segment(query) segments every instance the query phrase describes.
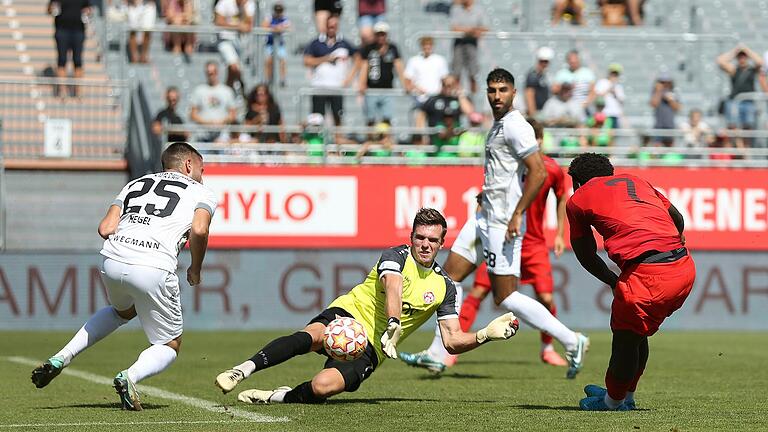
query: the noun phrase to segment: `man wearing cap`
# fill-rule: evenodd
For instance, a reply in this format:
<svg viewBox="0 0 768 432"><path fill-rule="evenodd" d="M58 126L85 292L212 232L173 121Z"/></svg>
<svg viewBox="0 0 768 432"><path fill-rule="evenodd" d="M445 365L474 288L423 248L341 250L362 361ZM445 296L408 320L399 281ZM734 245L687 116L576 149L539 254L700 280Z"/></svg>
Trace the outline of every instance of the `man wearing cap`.
<svg viewBox="0 0 768 432"><path fill-rule="evenodd" d="M747 100L735 101L736 96L742 93L755 92L755 81L763 64L763 60L759 55L744 44L740 44L717 57L717 62L719 67L728 74L731 80L731 92L725 107L725 114L728 128L736 130L743 129L756 129L756 112L754 100ZM737 146L744 147L743 138L736 138ZM736 64L732 63L735 59Z"/></svg>
<svg viewBox="0 0 768 432"><path fill-rule="evenodd" d="M359 92L365 95L364 110L368 126L372 126L378 121L390 124L393 112L391 95L378 94L366 94L367 89L393 89L394 73L395 71L401 83L405 86L404 67L397 46L388 40L389 25L385 22L379 22L374 25L374 42L364 47L361 51L362 67L359 82Z"/></svg>
<svg viewBox="0 0 768 432"><path fill-rule="evenodd" d="M596 98L602 98L605 105L602 111L611 122L613 128L621 128L621 122L620 120L623 116L623 104L625 99L625 95L623 87L619 80L623 69L622 65L615 63L611 63L608 67L608 76L599 80L595 83L594 91Z"/></svg>
<svg viewBox="0 0 768 432"><path fill-rule="evenodd" d="M549 47L540 47L537 52L537 63L527 74L526 79L525 98L528 116L533 117L541 110L550 96L550 89L549 82L546 71L554 55L554 51Z"/></svg>

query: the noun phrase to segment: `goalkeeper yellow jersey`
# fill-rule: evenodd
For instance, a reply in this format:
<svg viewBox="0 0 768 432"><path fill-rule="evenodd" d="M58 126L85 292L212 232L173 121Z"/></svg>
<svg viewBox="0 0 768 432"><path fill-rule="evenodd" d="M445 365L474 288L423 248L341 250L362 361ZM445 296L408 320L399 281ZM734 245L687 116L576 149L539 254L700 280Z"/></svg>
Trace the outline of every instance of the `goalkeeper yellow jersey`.
<svg viewBox="0 0 768 432"><path fill-rule="evenodd" d="M350 292L335 299L328 307L338 307L344 309L365 327L369 341L374 346L380 363L384 358L380 340L387 326L387 321L385 288L381 278L388 273L401 274L403 278L402 309L400 318L402 330L400 343L437 312L437 320L459 317L456 308L456 290L453 282L435 262L430 268L419 265L412 256L409 245L403 245L386 250L362 283L353 288Z"/></svg>

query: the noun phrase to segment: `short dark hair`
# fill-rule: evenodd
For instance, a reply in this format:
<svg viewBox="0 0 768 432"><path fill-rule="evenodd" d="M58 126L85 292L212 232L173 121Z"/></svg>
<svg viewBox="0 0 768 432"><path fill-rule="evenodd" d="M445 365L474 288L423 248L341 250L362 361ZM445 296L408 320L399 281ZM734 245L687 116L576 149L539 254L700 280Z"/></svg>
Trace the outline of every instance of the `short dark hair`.
<svg viewBox="0 0 768 432"><path fill-rule="evenodd" d="M515 82L514 77L510 72L505 69L501 68L494 68L488 75L486 81L487 85L493 82L509 82L514 88Z"/></svg>
<svg viewBox="0 0 768 432"><path fill-rule="evenodd" d="M166 94L171 93L169 92L174 92L179 93L179 91L178 87L171 85L173 86L168 86L166 89Z"/></svg>
<svg viewBox="0 0 768 432"><path fill-rule="evenodd" d="M568 173L578 184L582 185L594 177L611 176L614 174L614 169L609 159L603 155L589 152L581 154L572 160L569 167Z"/></svg>
<svg viewBox="0 0 768 432"><path fill-rule="evenodd" d="M441 225L443 229L442 236L444 238L447 232L447 223L445 218L439 211L432 208L420 208L414 218L412 229L412 233L415 232L416 227L420 226Z"/></svg>
<svg viewBox="0 0 768 432"><path fill-rule="evenodd" d="M543 125L532 117L527 117L526 119L527 121L532 127L534 131L535 136L536 140L543 139L544 131Z"/></svg>
<svg viewBox="0 0 768 432"><path fill-rule="evenodd" d="M164 170L175 169L180 168L182 163L191 155L195 155L202 160L203 158L199 152L187 142L173 142L166 148L161 157L162 165Z"/></svg>

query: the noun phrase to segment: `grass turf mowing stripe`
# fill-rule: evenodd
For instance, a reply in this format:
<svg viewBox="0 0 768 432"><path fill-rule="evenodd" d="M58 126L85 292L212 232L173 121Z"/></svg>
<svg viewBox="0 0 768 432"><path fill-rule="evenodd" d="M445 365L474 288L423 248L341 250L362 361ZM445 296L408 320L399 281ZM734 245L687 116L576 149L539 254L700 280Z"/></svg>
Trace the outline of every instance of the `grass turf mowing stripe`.
<svg viewBox="0 0 768 432"><path fill-rule="evenodd" d="M207 400L187 396L163 390L159 388L143 385L137 385L139 392L154 397L181 402L181 403L212 412L233 416L260 423L285 422L290 421L285 417L273 417L254 413L246 411L233 407L223 406ZM109 385L113 385L113 379L69 368L65 368L62 372L62 374L75 377L98 384ZM19 364L35 367L41 364L41 361L24 357L14 357L5 357L7 361Z"/></svg>
<svg viewBox="0 0 768 432"><path fill-rule="evenodd" d="M154 421L132 422L88 422L66 423L38 423L16 424L0 424L0 429L27 428L40 428L57 427L80 426L123 426L146 425L187 425L210 424L224 424L247 423L252 423L251 421L243 420L203 420L199 421Z"/></svg>

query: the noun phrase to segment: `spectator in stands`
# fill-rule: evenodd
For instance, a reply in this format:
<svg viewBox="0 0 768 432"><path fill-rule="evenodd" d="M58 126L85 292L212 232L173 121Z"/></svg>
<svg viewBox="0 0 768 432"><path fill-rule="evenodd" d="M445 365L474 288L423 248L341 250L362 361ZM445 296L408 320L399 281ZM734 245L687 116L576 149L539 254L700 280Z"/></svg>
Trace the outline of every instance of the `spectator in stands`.
<svg viewBox="0 0 768 432"><path fill-rule="evenodd" d="M339 16L342 14L343 4L342 0L314 0L314 9L315 21L318 34L322 35L327 33L327 25L328 19L332 16Z"/></svg>
<svg viewBox="0 0 768 432"><path fill-rule="evenodd" d="M608 67L608 76L597 81L594 87L595 98L602 98L605 104L604 111L605 115L610 118L612 128L618 128L622 127L623 107L625 96L624 88L620 81L620 76L623 71L623 67L617 63L611 63Z"/></svg>
<svg viewBox="0 0 768 432"><path fill-rule="evenodd" d="M214 25L228 29L219 33L217 48L227 66L227 73L226 84L238 93L244 96L245 86L242 77L242 68L240 60L243 39L252 30L256 7L254 0L218 0L214 7Z"/></svg>
<svg viewBox="0 0 768 432"><path fill-rule="evenodd" d="M602 24L606 26L616 26L633 25L638 26L643 24L643 13L642 8L646 0L598 0L597 3L602 15Z"/></svg>
<svg viewBox="0 0 768 432"><path fill-rule="evenodd" d="M466 70L470 84L470 91L473 95L477 91L476 76L479 70L478 55L478 39L488 30L486 17L483 11L474 6L474 0L459 0L450 9L450 25L451 31L464 33L461 37L454 40L453 55L451 67L451 73L461 82L462 72Z"/></svg>
<svg viewBox="0 0 768 432"><path fill-rule="evenodd" d="M195 123L205 126L216 126L221 127L236 123L237 117L235 95L231 87L221 84L218 78L218 65L214 62L210 61L205 64L206 83L198 85L194 90L191 97L190 119ZM198 139L209 142L215 141L218 136L226 137L226 130L205 132L198 135Z"/></svg>
<svg viewBox="0 0 768 432"><path fill-rule="evenodd" d="M547 101L539 113L537 120L547 127L574 128L582 126L585 121L585 112L582 104L575 100L573 96L574 90L573 84L569 82L564 82L559 87L558 91L552 96Z"/></svg>
<svg viewBox="0 0 768 432"><path fill-rule="evenodd" d="M551 25L555 26L559 23L561 19L574 25L583 25L583 12L585 5L583 0L555 0L552 9L552 18Z"/></svg>
<svg viewBox="0 0 768 432"><path fill-rule="evenodd" d="M149 61L148 55L151 41L152 29L154 28L157 15L156 2L149 0L128 0L128 5L126 13L128 26L130 30L128 43L129 53L129 62L148 63Z"/></svg>
<svg viewBox="0 0 768 432"><path fill-rule="evenodd" d="M546 71L550 63L554 56L554 51L550 48L545 46L538 49L536 57L537 61L535 66L531 68L526 77L525 96L527 111L527 115L533 117L541 110L550 96L550 89L549 80Z"/></svg>
<svg viewBox="0 0 768 432"><path fill-rule="evenodd" d="M729 129L739 132L743 130L752 130L756 128L756 109L754 100L748 99L739 101L735 99L739 94L755 92L755 81L763 64L762 58L747 46L743 44L739 44L732 49L717 57L717 65L731 77L731 92L724 106L727 125ZM736 137L736 147L743 147L751 145L751 139L745 139L741 137Z"/></svg>
<svg viewBox="0 0 768 432"><path fill-rule="evenodd" d="M655 82L650 104L654 109L654 129L676 129L675 120L676 113L680 110L681 106L680 98L674 90L674 83L670 74L663 71L657 78ZM655 137L655 144L667 147L671 147L674 142L674 138L670 136Z"/></svg>
<svg viewBox="0 0 768 432"><path fill-rule="evenodd" d="M62 1L64 2L51 0L48 5L47 12L54 17L55 37L57 48L57 64L56 77L61 78L67 78L67 70L66 65L69 52L72 52L72 61L74 65L74 78L82 78L84 74L82 55L85 37L85 24L82 18L91 16L91 0ZM79 93L78 86L71 86L71 96L77 97ZM62 96L61 87L57 85L54 89L55 96Z"/></svg>
<svg viewBox="0 0 768 432"><path fill-rule="evenodd" d="M433 53L434 41L432 37L426 36L420 39L421 53L409 59L405 69L405 87L414 98L415 102L413 107L414 115L414 127L423 128L427 125L425 113L422 108L423 104L431 97L440 93L443 78L449 74L447 62L443 56ZM413 142L420 143L422 137L416 136Z"/></svg>
<svg viewBox="0 0 768 432"><path fill-rule="evenodd" d="M391 95L372 95L366 94L367 89L392 89L395 73L403 85L405 85L404 70L398 47L388 39L389 25L383 21L374 25L375 41L361 49L362 69L359 82L359 92L365 95L364 111L368 126L372 126L378 121L391 124L393 112L392 104L393 100Z"/></svg>
<svg viewBox="0 0 768 432"><path fill-rule="evenodd" d="M712 145L715 139L711 127L702 120L702 112L698 109L692 109L689 113L688 120L681 125L681 129L684 134L683 140L686 147L700 148L704 147L708 147Z"/></svg>
<svg viewBox="0 0 768 432"><path fill-rule="evenodd" d="M588 130L586 136L583 136L582 145L606 147L612 145L613 141L613 130L615 127L613 121L614 117L609 117L605 110L607 109L606 102L602 97L595 98L595 111L586 118L585 125Z"/></svg>
<svg viewBox="0 0 768 432"><path fill-rule="evenodd" d="M167 125L180 125L184 123L183 119L180 117L176 111L179 99L179 91L175 86L171 86L166 89L165 97L166 101L166 107L157 113L152 123L152 132L161 139L163 132ZM176 132L167 134L167 142L187 141L188 137L187 133Z"/></svg>
<svg viewBox="0 0 768 432"><path fill-rule="evenodd" d="M279 127L279 132L269 131L265 133L251 133L251 138L259 142L273 143L278 142L284 143L287 142L283 126L283 122L279 105L275 102L267 84L259 84L250 92L247 98L248 104L248 111L245 117L244 125Z"/></svg>
<svg viewBox="0 0 768 432"><path fill-rule="evenodd" d="M262 28L271 30L271 34L267 38L265 49L265 79L267 83L272 83L275 56L278 60L279 64L280 88L284 88L286 84L286 54L284 32L290 30L291 26L291 22L284 13L284 7L282 3L275 3L273 6L273 14L266 16L262 24Z"/></svg>
<svg viewBox="0 0 768 432"><path fill-rule="evenodd" d="M356 155L357 161L361 160L363 156L368 155L380 157L391 156L393 145L394 145L391 133L390 134L391 127L388 122L379 122L374 127L374 132L363 144Z"/></svg>
<svg viewBox="0 0 768 432"><path fill-rule="evenodd" d="M197 17L194 4L194 0L163 0L162 12L165 16L165 20L168 25L197 25L196 18ZM195 46L195 37L194 33L180 33L174 32L165 34L166 48L176 54L184 53L190 55L194 52Z"/></svg>
<svg viewBox="0 0 768 432"><path fill-rule="evenodd" d="M483 127L484 117L481 113L474 112L467 115L470 125L460 136L458 143L458 155L461 157L481 157L484 153L487 130Z"/></svg>
<svg viewBox="0 0 768 432"><path fill-rule="evenodd" d="M442 85L441 92L437 95L430 98L424 103L423 109L427 116L428 126L439 129L438 133L432 136L432 144L439 146L455 140L458 144L458 137L461 132L460 128L462 115L468 115L475 111L472 103L466 95L460 85L456 77L452 75L448 75L442 79Z"/></svg>
<svg viewBox="0 0 768 432"><path fill-rule="evenodd" d="M567 67L559 70L555 76L553 88L553 93L558 93L560 86L564 83L571 83L573 87L573 99L582 105L583 109L587 108L591 102L590 97L592 93L596 78L594 72L589 68L581 65L579 54L577 50L571 50L566 55L566 59Z"/></svg>
<svg viewBox="0 0 768 432"><path fill-rule="evenodd" d="M304 64L311 71L311 86L316 89L328 90L330 94L312 95L312 112L324 115L329 107L336 127L341 125L343 112L343 95L333 94L350 83L354 70L350 69L352 58L356 51L354 47L349 43L338 33L339 23L339 16L330 16L327 21L326 26L327 33L321 34L306 47L303 58ZM338 142L342 140L340 133L336 138Z"/></svg>
<svg viewBox="0 0 768 432"><path fill-rule="evenodd" d="M386 18L385 14L386 10L386 0L358 0L358 27L363 47L375 42L374 37L374 26L380 22L384 22Z"/></svg>

